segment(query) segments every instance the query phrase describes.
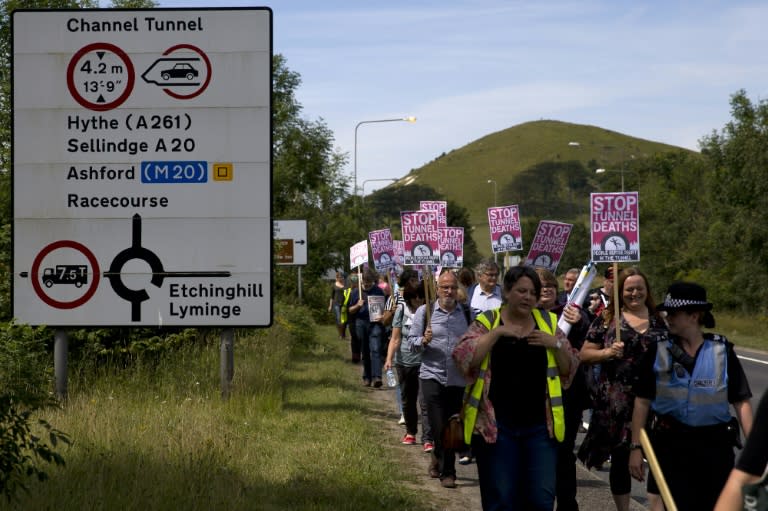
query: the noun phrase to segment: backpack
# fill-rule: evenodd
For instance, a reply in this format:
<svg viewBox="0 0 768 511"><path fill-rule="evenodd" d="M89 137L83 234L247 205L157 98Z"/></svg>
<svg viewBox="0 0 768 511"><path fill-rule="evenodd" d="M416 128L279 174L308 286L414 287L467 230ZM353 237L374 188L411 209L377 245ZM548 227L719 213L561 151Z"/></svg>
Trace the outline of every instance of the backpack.
<svg viewBox="0 0 768 511"><path fill-rule="evenodd" d="M379 322L384 326L387 327L391 326L394 317L395 311L401 300L401 296L398 291L396 294L388 298L388 303L389 307L386 307Z"/></svg>
<svg viewBox="0 0 768 511"><path fill-rule="evenodd" d="M456 303L457 307L461 309L464 315L468 328L472 323L471 313L469 306L459 302ZM437 302L433 300L429 305L432 309L433 313ZM425 321L424 328L424 332L428 326ZM423 336L423 331L422 334Z"/></svg>

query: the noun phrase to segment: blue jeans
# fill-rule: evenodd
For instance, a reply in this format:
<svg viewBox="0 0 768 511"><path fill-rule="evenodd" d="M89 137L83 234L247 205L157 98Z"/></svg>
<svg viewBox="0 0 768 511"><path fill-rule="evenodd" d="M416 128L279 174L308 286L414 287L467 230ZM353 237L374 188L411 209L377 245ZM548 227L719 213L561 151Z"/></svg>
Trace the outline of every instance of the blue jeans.
<svg viewBox="0 0 768 511"><path fill-rule="evenodd" d="M483 511L520 510L552 511L555 501L556 483L557 441L550 438L545 424L527 427L509 427L499 424L496 444L488 444L478 435L474 435L472 449L477 461Z"/></svg>
<svg viewBox="0 0 768 511"><path fill-rule="evenodd" d="M365 320L357 319L356 323L357 335L362 348L363 370L363 380L381 380L382 376L382 370L381 345L384 334L383 326L379 323L370 323L366 318Z"/></svg>

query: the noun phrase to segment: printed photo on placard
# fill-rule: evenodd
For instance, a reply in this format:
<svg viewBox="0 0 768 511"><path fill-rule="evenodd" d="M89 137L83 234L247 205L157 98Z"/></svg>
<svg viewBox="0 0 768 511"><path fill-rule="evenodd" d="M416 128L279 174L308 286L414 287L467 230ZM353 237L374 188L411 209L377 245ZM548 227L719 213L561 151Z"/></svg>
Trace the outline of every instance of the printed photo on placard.
<svg viewBox="0 0 768 511"><path fill-rule="evenodd" d="M385 307L386 297L377 295L371 295L367 297L369 317L371 322L375 322L380 321L383 315Z"/></svg>

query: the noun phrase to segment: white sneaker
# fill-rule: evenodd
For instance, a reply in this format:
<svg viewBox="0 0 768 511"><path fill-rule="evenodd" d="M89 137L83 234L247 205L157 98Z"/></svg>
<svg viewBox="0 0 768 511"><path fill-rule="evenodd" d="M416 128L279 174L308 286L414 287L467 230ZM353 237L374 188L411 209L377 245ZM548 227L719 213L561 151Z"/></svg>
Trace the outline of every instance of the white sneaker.
<svg viewBox="0 0 768 511"><path fill-rule="evenodd" d="M398 424L401 425L405 425L406 423L404 416L404 415L401 414L399 421L398 419Z"/></svg>

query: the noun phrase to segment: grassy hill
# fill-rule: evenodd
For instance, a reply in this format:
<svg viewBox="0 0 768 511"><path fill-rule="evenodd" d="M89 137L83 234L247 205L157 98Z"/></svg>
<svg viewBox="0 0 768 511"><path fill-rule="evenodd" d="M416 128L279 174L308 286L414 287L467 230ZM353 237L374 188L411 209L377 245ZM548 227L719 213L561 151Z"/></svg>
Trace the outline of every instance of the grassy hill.
<svg viewBox="0 0 768 511"><path fill-rule="evenodd" d="M588 170L595 185L618 182L618 176L597 176L592 174L596 168L617 169L634 158L646 158L658 153L687 150L675 146L636 138L598 127L550 120L526 122L486 136L439 157L389 186L425 185L432 187L447 198L467 208L474 229L473 236L482 253L490 253L490 240L487 227L487 208L494 205L494 185L487 180L496 181L497 205L519 204L522 217L526 216L525 197L518 196L508 188L516 176L530 168L548 162L578 161ZM574 218L548 218L571 222ZM555 193L569 192L560 189Z"/></svg>

